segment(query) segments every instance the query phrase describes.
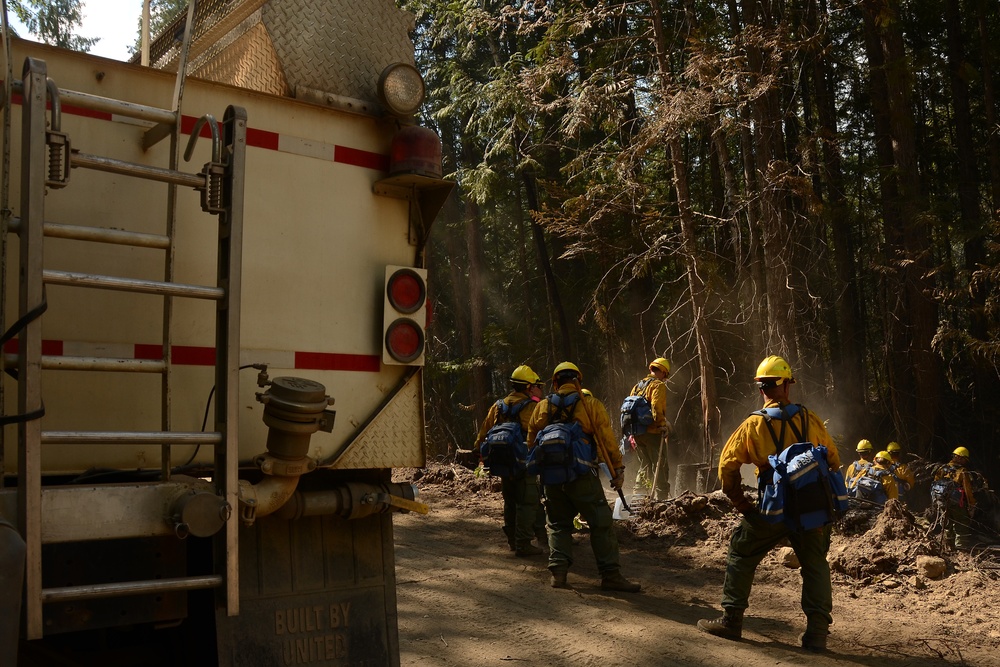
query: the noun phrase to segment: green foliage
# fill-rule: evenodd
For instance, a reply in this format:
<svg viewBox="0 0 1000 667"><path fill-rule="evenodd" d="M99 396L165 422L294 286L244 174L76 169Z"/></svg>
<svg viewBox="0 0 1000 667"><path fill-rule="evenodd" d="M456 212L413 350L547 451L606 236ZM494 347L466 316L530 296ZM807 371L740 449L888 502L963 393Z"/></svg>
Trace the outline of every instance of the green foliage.
<svg viewBox="0 0 1000 667"><path fill-rule="evenodd" d="M89 38L78 35L74 32L82 25L82 0L13 0L10 7L31 33L44 43L64 48L80 51L89 51L92 46L98 42L100 38Z"/></svg>

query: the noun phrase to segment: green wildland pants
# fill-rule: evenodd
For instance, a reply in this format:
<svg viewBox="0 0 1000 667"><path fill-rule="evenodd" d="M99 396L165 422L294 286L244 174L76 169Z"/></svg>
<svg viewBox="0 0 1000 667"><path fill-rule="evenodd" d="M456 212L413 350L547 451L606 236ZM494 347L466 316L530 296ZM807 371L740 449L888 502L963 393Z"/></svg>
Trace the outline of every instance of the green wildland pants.
<svg viewBox="0 0 1000 667"><path fill-rule="evenodd" d="M569 483L545 486L545 505L548 522L550 552L548 568L552 571L566 571L573 564L573 519L579 513L589 526L591 545L600 574L604 576L619 571L619 552L617 539L613 529L612 513L604 494L599 478L592 474L586 474Z"/></svg>
<svg viewBox="0 0 1000 667"><path fill-rule="evenodd" d="M663 436L658 433L647 433L634 436L636 447L635 451L638 461L638 469L633 488L633 494L648 489L657 499L664 500L669 497L669 472L667 468L660 472L659 487L653 490L653 483L660 450L663 445Z"/></svg>
<svg viewBox="0 0 1000 667"><path fill-rule="evenodd" d="M791 531L784 523L770 524L757 515L749 519L745 518L735 530L730 542L723 591L722 606L727 609L744 610L748 607L748 602L757 566L772 548L784 538L788 538L800 562L802 581L801 606L807 617L807 632L818 633L827 633L832 620L832 588L830 570L827 560L831 530L829 526L806 531Z"/></svg>
<svg viewBox="0 0 1000 667"><path fill-rule="evenodd" d="M541 504L537 476L522 473L514 478L502 479L501 490L504 503L504 532L513 547L519 542L524 543L528 542L538 534L544 531L545 521L545 513Z"/></svg>

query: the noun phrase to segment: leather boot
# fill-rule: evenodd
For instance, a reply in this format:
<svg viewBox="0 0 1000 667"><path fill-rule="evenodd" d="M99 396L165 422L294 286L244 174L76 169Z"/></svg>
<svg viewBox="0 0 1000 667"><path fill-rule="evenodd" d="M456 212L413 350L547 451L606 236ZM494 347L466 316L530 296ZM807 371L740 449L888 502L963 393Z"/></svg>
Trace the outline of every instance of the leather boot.
<svg viewBox="0 0 1000 667"><path fill-rule="evenodd" d="M560 570L551 570L551 587L556 588L571 588L567 582L567 572Z"/></svg>
<svg viewBox="0 0 1000 667"><path fill-rule="evenodd" d="M814 652L826 652L828 631L816 631L808 630L800 638L802 648Z"/></svg>
<svg viewBox="0 0 1000 667"><path fill-rule="evenodd" d="M639 592L642 586L638 583L631 582L623 577L619 570L611 573L606 574L602 577L601 588L605 590L609 590L625 592Z"/></svg>
<svg viewBox="0 0 1000 667"><path fill-rule="evenodd" d="M698 621L697 626L699 629L713 635L735 640L741 639L742 634L743 610L737 610L725 608L722 616L713 620L703 619Z"/></svg>
<svg viewBox="0 0 1000 667"><path fill-rule="evenodd" d="M544 548L548 546L548 537L547 533L544 529L537 532L535 538L539 546Z"/></svg>
<svg viewBox="0 0 1000 667"><path fill-rule="evenodd" d="M525 541L519 541L516 546L515 555L518 557L527 557L539 555L544 553L542 549L532 544L529 539Z"/></svg>

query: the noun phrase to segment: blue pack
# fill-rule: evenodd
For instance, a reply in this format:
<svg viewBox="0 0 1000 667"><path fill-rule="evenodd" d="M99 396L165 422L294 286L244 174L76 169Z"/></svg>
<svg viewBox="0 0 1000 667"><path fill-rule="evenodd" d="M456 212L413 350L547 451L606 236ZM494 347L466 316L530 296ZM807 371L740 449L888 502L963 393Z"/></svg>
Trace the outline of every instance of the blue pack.
<svg viewBox="0 0 1000 667"><path fill-rule="evenodd" d="M480 446L480 452L483 463L491 475L505 479L514 477L525 472L527 456L527 448L519 414L529 400L510 405L499 399L497 403L497 423L489 430Z"/></svg>
<svg viewBox="0 0 1000 667"><path fill-rule="evenodd" d="M579 394L575 392L565 395L553 394L548 397L549 407L549 423L537 433L534 446L528 455L527 464L527 474L540 476L543 485L552 485L572 482L580 476L588 474L596 474L596 449L578 421L573 419L573 413L580 399Z"/></svg>
<svg viewBox="0 0 1000 667"><path fill-rule="evenodd" d="M848 508L848 498L843 476L839 471L831 471L828 462L828 449L824 446L817 446L808 441L808 413L799 405L791 405L784 408L769 408L753 413L763 416L778 452L768 457L769 466L759 472L759 509L763 518L770 523L784 522L791 530L810 530L830 524L839 519ZM786 424L799 441L780 450ZM798 412L802 413L803 433L799 432L792 420ZM782 422L782 433L780 438L775 432L771 423L774 419Z"/></svg>
<svg viewBox="0 0 1000 667"><path fill-rule="evenodd" d="M855 468L856 472L852 479L846 481L847 485L848 495L851 497L857 497L858 490L857 485L860 479L866 476L869 471L874 467L874 463L860 460L855 463Z"/></svg>
<svg viewBox="0 0 1000 667"><path fill-rule="evenodd" d="M634 391L639 392L625 398L620 409L620 424L624 436L635 435L645 433L648 426L653 423L653 417L651 404L641 393L652 380L648 378L639 382Z"/></svg>
<svg viewBox="0 0 1000 667"><path fill-rule="evenodd" d="M884 504L888 499L882 479L891 473L885 470L877 470L872 467L867 470L866 473L856 478L854 486L855 493L855 497L875 503L880 504Z"/></svg>
<svg viewBox="0 0 1000 667"><path fill-rule="evenodd" d="M932 502L947 506L948 505L963 506L963 491L953 477L957 469L946 465L941 468L939 473L945 476L932 482L930 491Z"/></svg>

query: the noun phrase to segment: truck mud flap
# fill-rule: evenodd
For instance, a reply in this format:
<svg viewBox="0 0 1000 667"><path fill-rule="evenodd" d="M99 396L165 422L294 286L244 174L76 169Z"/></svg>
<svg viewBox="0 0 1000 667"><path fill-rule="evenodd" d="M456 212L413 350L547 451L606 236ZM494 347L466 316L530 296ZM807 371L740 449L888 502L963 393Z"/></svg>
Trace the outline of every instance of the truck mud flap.
<svg viewBox="0 0 1000 667"><path fill-rule="evenodd" d="M230 618L223 610L216 613L219 667L273 667L297 665L349 667L399 667L399 652L391 514L382 514L349 521L335 515L303 518L290 521L268 516L258 520L252 528L240 527L240 614Z"/></svg>

